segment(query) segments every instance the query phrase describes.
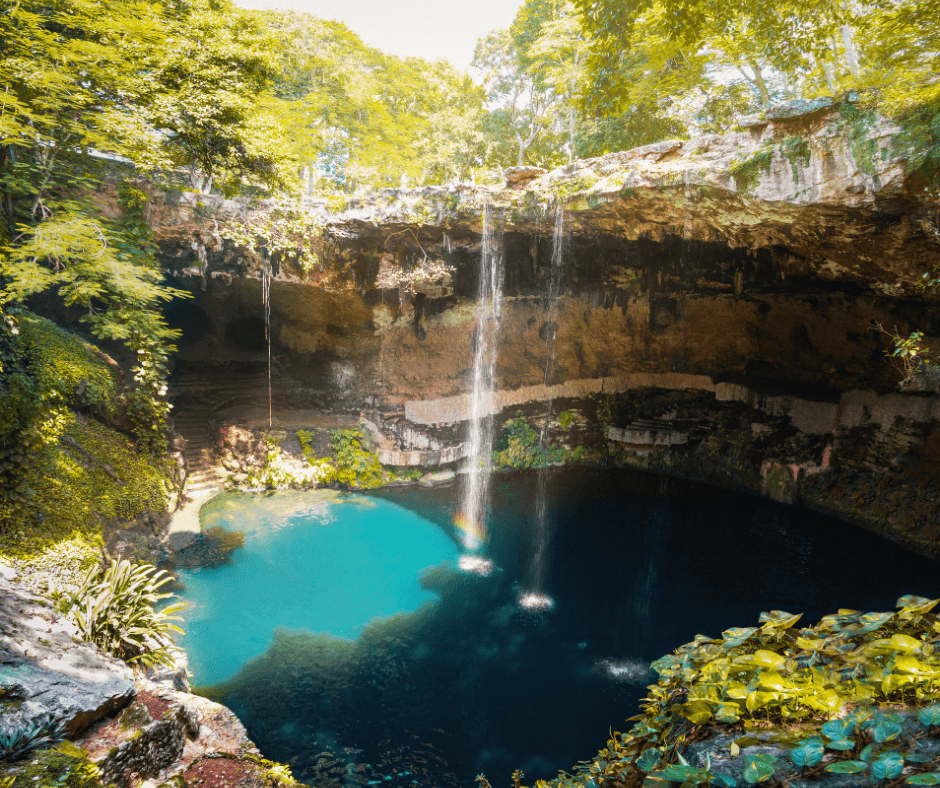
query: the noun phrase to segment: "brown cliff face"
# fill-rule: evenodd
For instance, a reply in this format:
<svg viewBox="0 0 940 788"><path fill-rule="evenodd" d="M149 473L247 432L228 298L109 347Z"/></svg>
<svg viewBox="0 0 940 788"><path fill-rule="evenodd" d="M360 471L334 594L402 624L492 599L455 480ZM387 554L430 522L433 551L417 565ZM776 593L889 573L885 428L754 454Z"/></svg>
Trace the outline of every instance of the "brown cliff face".
<svg viewBox="0 0 940 788"><path fill-rule="evenodd" d="M308 273L277 259L270 303L276 403L297 407L333 407L356 412L365 406L417 414L427 401L455 402L424 407L438 422L459 421L470 385L484 205L492 205L506 263L496 379L506 403L540 398L519 391L564 384L590 398L604 389L600 379L635 381L621 391L633 404L613 427L626 435L640 434L630 425L680 418L684 443L653 453L624 439L615 453L623 461L812 505L861 522L930 554L940 539L933 504L937 408L919 406L931 393L908 394L883 424L874 405L854 406L859 390L878 402L896 390L904 375L884 358L891 339L871 327L875 322L904 336L917 329L940 346L938 294L918 288L922 276L940 265L939 203L912 172L902 131L852 105L831 106L823 102L773 110L738 134L660 143L563 167L499 190L467 185L381 192L350 200L344 212L329 216L320 246L321 267ZM155 201L156 230L167 266L196 299L172 316L184 330L183 358L197 363L265 352L259 259L222 241L212 222L245 209L236 203L187 195ZM562 268L555 326L548 325L553 225L558 207L564 208ZM697 380L695 406L659 408L658 392L685 378ZM556 330L553 380L546 381L546 336ZM882 495L874 484L878 473L898 476ZM809 428L817 409L829 421L821 432ZM906 508L891 502L914 484ZM847 406L858 418L829 417ZM722 392L734 390L733 418ZM584 407L588 419L597 421L597 406ZM778 419L767 428L758 413Z"/></svg>

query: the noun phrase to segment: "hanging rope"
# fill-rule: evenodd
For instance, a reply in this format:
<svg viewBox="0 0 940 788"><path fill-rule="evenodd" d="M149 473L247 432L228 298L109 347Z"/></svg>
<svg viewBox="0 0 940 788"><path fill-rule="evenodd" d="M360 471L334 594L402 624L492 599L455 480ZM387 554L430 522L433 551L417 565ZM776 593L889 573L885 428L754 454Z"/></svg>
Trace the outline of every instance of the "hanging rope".
<svg viewBox="0 0 940 788"><path fill-rule="evenodd" d="M272 362L271 347L270 324L270 295L271 273L269 256L266 249L262 251L262 276L263 298L265 314L265 338L267 343L268 365L268 387L269 409L269 427L273 426L272 389Z"/></svg>

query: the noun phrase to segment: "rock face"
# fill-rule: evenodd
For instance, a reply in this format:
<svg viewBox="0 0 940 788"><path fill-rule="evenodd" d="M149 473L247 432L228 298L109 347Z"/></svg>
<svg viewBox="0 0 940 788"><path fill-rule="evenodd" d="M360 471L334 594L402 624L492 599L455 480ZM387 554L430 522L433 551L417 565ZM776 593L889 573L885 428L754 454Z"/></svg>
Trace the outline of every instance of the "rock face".
<svg viewBox="0 0 940 788"><path fill-rule="evenodd" d="M805 447L819 443L796 422L760 435L764 448L730 477L725 461L701 448L703 433L726 422L726 404L715 393L725 384L750 393L736 405L742 419L761 424L756 402L789 396L806 403L805 412L829 413L859 399L895 394L905 374L884 359L892 341L872 324L904 336L917 329L940 347L940 316L936 293L918 287L923 275L940 265L937 199L925 190L903 130L851 102L826 100L782 105L742 123L741 133L668 141L575 163L543 174L531 169L507 172L508 188L468 186L391 189L349 200L345 211L327 215L318 268L305 272L287 259L276 259L270 302L275 408L328 408L414 415L446 399L458 414L471 383L483 207L491 204L504 254L503 306L496 375L500 402L523 400L534 386L570 386L596 399L606 380L649 377L632 395L634 406L623 422L607 424L629 463L635 446L652 446L665 457L654 469L684 474L807 504L800 488L810 472L781 470L822 459ZM245 208L210 196L199 210L191 197L170 195L154 201L155 231L174 283L193 292L194 301L170 309L170 320L184 330L181 358L191 365L261 362L255 378L266 378L265 313L257 256L224 242L217 225ZM935 414L924 402L934 395L936 381L922 375L905 384L906 403L888 425L869 413L854 427L833 421L830 466L834 473L853 473L864 482L837 483L825 496L854 496L832 510L883 530L905 508L876 488L875 467L887 468L904 483L885 494L917 496L932 487ZM658 391L669 374L703 379L705 396L673 435L643 426L664 420ZM549 327L547 295L551 281L555 211L565 210L559 301ZM932 530L937 514L916 506L905 541L922 545L940 539ZM545 381L549 334L556 336L551 380ZM224 423L227 411L220 403L213 416Z"/></svg>
<svg viewBox="0 0 940 788"><path fill-rule="evenodd" d="M68 620L54 611L47 601L31 594L13 580L10 571L0 566L0 686L4 690L0 700L0 719L7 730L24 728L50 715L64 724L69 735L75 735L98 719L125 706L136 694L132 672L123 662L107 656L93 646L79 640L77 628Z"/></svg>
<svg viewBox="0 0 940 788"><path fill-rule="evenodd" d="M156 680L133 674L126 664L108 656L92 645L78 641L77 629L66 619L53 613L49 601L28 592L5 564L0 564L0 731L19 731L51 716L64 724L68 740L61 750L35 751L25 760L0 765L0 783L8 776L19 777L39 786L62 784L62 771L70 761L90 759L100 770L103 785L149 788L191 784L237 784L246 788L264 788L273 784L288 784L271 777L277 764L263 760L237 717L226 707L179 689L184 663L166 671L148 672Z"/></svg>

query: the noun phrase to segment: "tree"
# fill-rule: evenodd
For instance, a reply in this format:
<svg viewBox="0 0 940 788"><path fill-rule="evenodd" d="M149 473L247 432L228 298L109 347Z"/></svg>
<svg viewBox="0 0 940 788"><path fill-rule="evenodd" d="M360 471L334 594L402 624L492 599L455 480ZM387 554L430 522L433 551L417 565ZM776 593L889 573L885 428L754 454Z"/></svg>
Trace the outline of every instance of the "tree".
<svg viewBox="0 0 940 788"><path fill-rule="evenodd" d="M519 11L509 29L493 31L477 43L472 65L483 72L488 101L500 105L498 113L493 116L515 140L517 165L524 165L529 151L542 134L551 128L555 119L553 113L561 95L558 91L558 74L547 67L552 56L546 46L537 47L545 25L554 18L555 6L551 0L527 0Z"/></svg>
<svg viewBox="0 0 940 788"><path fill-rule="evenodd" d="M157 450L163 444L165 360L174 335L156 311L160 302L181 294L163 285L148 227L148 196L143 178L181 166L226 183L284 185L292 166L279 148L272 120L258 111L253 96L268 84L272 74L262 29L225 0L180 0L167 6L153 0L52 0L20 0L0 17L0 199L3 215L0 254L0 310L50 288L57 291L66 304L80 307L93 334L124 342L137 358L132 412L140 437ZM107 180L117 181L124 215L118 220L105 218L93 192Z"/></svg>
<svg viewBox="0 0 940 788"><path fill-rule="evenodd" d="M398 58L367 46L344 25L297 13L258 12L257 16L279 41L275 51L281 65L276 90L283 114L300 133L293 134L295 155L337 184L353 181L385 185L399 185L402 176L418 183L465 176L472 166L485 166L489 148L482 131L484 93L467 77L445 62L432 63L416 58Z"/></svg>

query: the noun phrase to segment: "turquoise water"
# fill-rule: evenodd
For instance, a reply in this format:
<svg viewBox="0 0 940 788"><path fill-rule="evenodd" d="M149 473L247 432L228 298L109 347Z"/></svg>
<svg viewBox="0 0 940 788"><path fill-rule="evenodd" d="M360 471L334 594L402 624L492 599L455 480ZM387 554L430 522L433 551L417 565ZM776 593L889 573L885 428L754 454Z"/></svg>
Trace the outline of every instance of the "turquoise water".
<svg viewBox="0 0 940 788"><path fill-rule="evenodd" d="M553 475L549 488L545 588L554 605L538 612L518 604L541 540L536 515L537 479L534 474L499 474L494 480L487 555L494 567L488 576L458 569L459 533L452 527L458 491L451 487L401 487L358 496L330 492L227 495L204 509L204 526L244 532L244 545L222 558L211 540L202 542L179 562L198 568L178 570L188 609L185 640L198 690L233 709L265 756L289 764L298 780L322 788L380 785L390 788L474 788L481 772L497 787L509 784L513 769L522 769L528 786L595 755L612 730L624 730L653 677L649 663L702 633L713 637L732 626L754 626L765 609L803 612L806 624L841 607L888 611L903 594L940 597L938 565L849 525L812 512L714 488L630 471L570 468Z"/></svg>
<svg viewBox="0 0 940 788"><path fill-rule="evenodd" d="M323 633L354 640L371 621L415 610L438 597L418 583L423 569L458 558L456 546L440 527L395 503L329 491L304 492L281 492L262 495L225 495L210 502L202 510L203 529L219 526L244 532L245 541L230 561L220 566L177 570L178 579L185 585L184 644L197 685L215 685L233 676L248 660L260 656L271 646L276 631Z"/></svg>

